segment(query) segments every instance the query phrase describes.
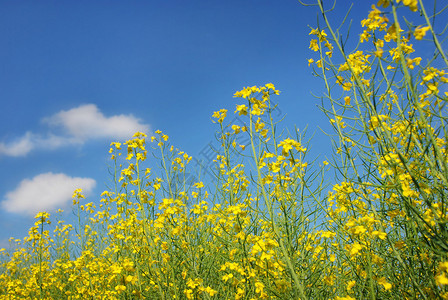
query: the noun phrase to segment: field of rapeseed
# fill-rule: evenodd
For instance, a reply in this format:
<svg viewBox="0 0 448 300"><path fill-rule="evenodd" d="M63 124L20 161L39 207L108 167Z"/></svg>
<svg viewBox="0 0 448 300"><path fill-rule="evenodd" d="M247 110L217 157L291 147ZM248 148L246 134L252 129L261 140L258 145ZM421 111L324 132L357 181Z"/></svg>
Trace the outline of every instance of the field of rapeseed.
<svg viewBox="0 0 448 300"><path fill-rule="evenodd" d="M279 134L271 97L281 98L274 85L247 87L235 93L238 102L234 112L245 125L229 124L225 109L212 113L221 147L215 158L214 179L209 182L188 182L187 175L192 157L171 145L168 136L158 130L152 138L137 132L129 142L111 144L114 186L103 193L100 201L88 202L79 190L74 191L73 204L78 220L77 224L68 224L44 212L38 214L29 234L12 251L0 250L0 299L369 299L448 299L448 175L447 142L448 136L446 107L448 99L446 69L448 60L443 49L444 31L436 32L435 21L440 11L427 12L421 0L380 0L361 23L363 29L353 51L348 51L348 36L330 24L321 0L315 5L321 9L321 26L311 29L310 56L309 63L314 75L322 79L325 85L322 108L335 130L331 136L334 150L332 161L309 160L308 144L302 132L286 135ZM426 44L431 46L434 55L428 59L417 56L413 45ZM328 192L325 181L333 183ZM248 142L241 145L241 136Z"/></svg>

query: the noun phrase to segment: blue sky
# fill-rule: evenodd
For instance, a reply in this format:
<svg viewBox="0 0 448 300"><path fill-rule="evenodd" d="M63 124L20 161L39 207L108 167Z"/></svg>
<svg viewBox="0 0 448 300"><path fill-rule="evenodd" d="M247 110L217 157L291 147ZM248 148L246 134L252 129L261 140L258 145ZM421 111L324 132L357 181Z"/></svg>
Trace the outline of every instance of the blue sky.
<svg viewBox="0 0 448 300"><path fill-rule="evenodd" d="M42 208L64 206L71 198L74 187L83 187L90 201L97 201L110 178L107 171L109 143L113 141L126 141L137 129L151 133L158 129L169 135L172 143L194 157L214 139L215 128L211 121L212 112L224 108L233 113L237 101L231 96L244 86L263 85L272 81L282 94L274 99L285 117L285 126L304 128L308 123L310 132L317 131L311 146L325 154L330 148L330 141L318 131L317 126L328 129L328 121L317 107L320 101L311 95L322 87L320 81L312 76L306 60L313 55L308 48L310 38L308 25L316 26L317 9L303 7L294 0L160 1L0 1L0 8L0 83L1 108L0 117L0 245L4 245L10 236L22 238L33 223L33 213ZM356 6L354 17L360 18L356 11L368 12L369 3ZM348 8L348 1L338 8L342 12Z"/></svg>

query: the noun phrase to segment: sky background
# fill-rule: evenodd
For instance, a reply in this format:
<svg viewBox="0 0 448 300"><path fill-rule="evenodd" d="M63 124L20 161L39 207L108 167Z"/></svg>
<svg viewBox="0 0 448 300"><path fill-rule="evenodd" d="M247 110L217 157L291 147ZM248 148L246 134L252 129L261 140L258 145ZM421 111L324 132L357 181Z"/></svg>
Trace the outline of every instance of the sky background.
<svg viewBox="0 0 448 300"><path fill-rule="evenodd" d="M330 150L330 141L316 127L329 128L328 121L316 106L321 102L310 94L318 94L323 84L311 74L307 59L316 56L309 49L309 25L316 27L317 8L301 6L298 1L286 0L98 1L0 1L0 102L0 247L6 245L9 237L23 238L34 221L33 216L38 210L69 205L74 188L83 187L89 201L98 201L108 182L109 144L113 141L125 141L137 130L145 131L149 135L158 129L169 135L172 144L195 157L213 140L216 128L211 121L212 112L225 107L231 116L238 101L232 95L245 86L262 85L272 82L282 93L274 99L285 118L284 125L290 128L309 126L309 132L317 131L311 146L324 155ZM357 25L371 5L367 2L355 6L352 15ZM348 7L351 1L342 1L333 17L336 21Z"/></svg>

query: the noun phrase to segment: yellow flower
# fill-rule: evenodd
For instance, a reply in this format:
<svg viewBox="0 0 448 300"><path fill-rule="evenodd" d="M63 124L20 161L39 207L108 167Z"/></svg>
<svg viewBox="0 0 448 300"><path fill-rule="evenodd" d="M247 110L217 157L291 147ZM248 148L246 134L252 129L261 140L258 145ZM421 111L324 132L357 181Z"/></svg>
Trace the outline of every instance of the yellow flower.
<svg viewBox="0 0 448 300"><path fill-rule="evenodd" d="M377 280L378 284L382 285L385 289L386 291L391 289L392 288L392 284L389 283L385 278L386 277L382 277L378 279Z"/></svg>
<svg viewBox="0 0 448 300"><path fill-rule="evenodd" d="M396 41L395 40L397 39L396 28L395 23L388 28L387 33L384 37L384 39L386 42L390 42L392 40ZM402 30L400 28L398 29L401 34Z"/></svg>
<svg viewBox="0 0 448 300"><path fill-rule="evenodd" d="M115 146L115 148L119 150L120 148L121 150L121 143L117 142L113 142L109 145L112 146L110 147Z"/></svg>
<svg viewBox="0 0 448 300"><path fill-rule="evenodd" d="M397 3L403 2L404 5L408 7L411 11L416 12L418 9L418 0L397 0Z"/></svg>
<svg viewBox="0 0 448 300"><path fill-rule="evenodd" d="M76 189L75 188L72 198L84 198L86 197L81 194L82 193L82 189L80 188Z"/></svg>
<svg viewBox="0 0 448 300"><path fill-rule="evenodd" d="M193 185L197 188L201 188L205 186L204 185L203 182L198 182Z"/></svg>
<svg viewBox="0 0 448 300"><path fill-rule="evenodd" d="M246 99L249 98L252 93L256 93L261 91L261 89L255 86L251 87L247 87L240 91L237 91L234 95L234 97L241 97Z"/></svg>
<svg viewBox="0 0 448 300"><path fill-rule="evenodd" d="M343 118L340 116L336 116L336 120L334 119L330 119L330 122L333 124L340 124L338 125L342 127L340 128L346 128L347 124L346 126L345 122L343 122Z"/></svg>
<svg viewBox="0 0 448 300"><path fill-rule="evenodd" d="M126 290L126 286L122 285L117 285L115 288L115 290L119 293L120 293Z"/></svg>
<svg viewBox="0 0 448 300"><path fill-rule="evenodd" d="M278 146L283 148L282 151L282 155L287 157L288 155L289 157L289 151L293 148L300 152L304 152L308 149L302 147L300 143L299 142L289 138L287 138L279 143Z"/></svg>
<svg viewBox="0 0 448 300"><path fill-rule="evenodd" d="M448 277L445 276L445 274L441 274L435 277L436 284L437 283L439 285L448 285Z"/></svg>
<svg viewBox="0 0 448 300"><path fill-rule="evenodd" d="M227 274L222 277L222 280L227 282L229 279L233 278L233 274L231 273Z"/></svg>
<svg viewBox="0 0 448 300"><path fill-rule="evenodd" d="M353 281L349 281L347 284L346 290L349 291L355 286L356 282L352 280Z"/></svg>
<svg viewBox="0 0 448 300"><path fill-rule="evenodd" d="M259 118L256 123L255 126L255 128L256 132L260 131L265 127L265 123L262 122L260 118Z"/></svg>
<svg viewBox="0 0 448 300"><path fill-rule="evenodd" d="M352 256L352 257L358 254L361 249L362 251L363 247L363 246L358 243L354 243L356 244L353 244L350 250L350 256Z"/></svg>
<svg viewBox="0 0 448 300"><path fill-rule="evenodd" d="M379 236L377 237L383 240L385 240L387 235L387 233L379 231L377 231L376 230L372 232L373 237L374 236Z"/></svg>
<svg viewBox="0 0 448 300"><path fill-rule="evenodd" d="M377 4L379 6L383 6L383 8L387 8L389 6L390 2L390 0L379 0Z"/></svg>
<svg viewBox="0 0 448 300"><path fill-rule="evenodd" d="M446 262L441 262L438 267L440 271L448 271L448 261L444 261Z"/></svg>
<svg viewBox="0 0 448 300"><path fill-rule="evenodd" d="M309 48L312 49L312 50L317 52L319 49L319 45L318 47L317 41L316 39L312 39L310 42L310 44Z"/></svg>
<svg viewBox="0 0 448 300"><path fill-rule="evenodd" d="M253 104L252 109L252 111L250 113L253 115L262 115L263 113L263 111L261 110L259 105L257 104Z"/></svg>
<svg viewBox="0 0 448 300"><path fill-rule="evenodd" d="M352 231L353 231L354 234L359 235L367 231L367 230L364 226L360 225L356 226L355 226Z"/></svg>
<svg viewBox="0 0 448 300"><path fill-rule="evenodd" d="M324 45L326 48L327 46L328 51L324 53L328 56L331 57L332 57L333 50L334 48L332 44L328 42L327 41Z"/></svg>
<svg viewBox="0 0 448 300"><path fill-rule="evenodd" d="M136 132L133 136L134 137L140 138L142 137L146 137L148 136L144 133L140 132Z"/></svg>
<svg viewBox="0 0 448 300"><path fill-rule="evenodd" d="M232 130L234 130L234 133L237 134L240 132L241 128L240 126L234 124L234 125L231 126Z"/></svg>
<svg viewBox="0 0 448 300"><path fill-rule="evenodd" d="M280 91L275 89L275 88L274 84L270 83L267 83L265 86L267 89L272 91L275 95L279 95Z"/></svg>
<svg viewBox="0 0 448 300"><path fill-rule="evenodd" d="M371 34L369 32L365 31L360 35L360 41L361 43L366 42L368 41L371 36Z"/></svg>
<svg viewBox="0 0 448 300"><path fill-rule="evenodd" d="M220 123L222 123L227 114L227 110L225 109L221 109L221 110L214 112L212 116L213 117L217 119L218 119L219 124Z"/></svg>
<svg viewBox="0 0 448 300"><path fill-rule="evenodd" d="M356 299L350 296L341 297L337 296L333 299L338 300L356 300Z"/></svg>
<svg viewBox="0 0 448 300"><path fill-rule="evenodd" d="M327 35L324 30L319 31L318 29L311 29L311 33L310 31L309 35L316 35L319 39L320 42L324 42L328 40L326 39Z"/></svg>
<svg viewBox="0 0 448 300"><path fill-rule="evenodd" d="M346 96L344 99L344 105L350 105L351 99L349 96Z"/></svg>
<svg viewBox="0 0 448 300"><path fill-rule="evenodd" d="M193 299L194 295L193 297L193 290L189 289L184 289L184 293L185 293L187 299Z"/></svg>
<svg viewBox="0 0 448 300"><path fill-rule="evenodd" d="M263 293L264 287L265 287L263 283L259 282L257 282L255 283L256 293Z"/></svg>
<svg viewBox="0 0 448 300"><path fill-rule="evenodd" d="M424 27L418 26L414 31L414 36L416 40L422 40L426 33L430 28L429 26Z"/></svg>
<svg viewBox="0 0 448 300"><path fill-rule="evenodd" d="M329 231L325 231L321 233L321 236L324 238L331 238L335 236L336 234L336 233Z"/></svg>
<svg viewBox="0 0 448 300"><path fill-rule="evenodd" d="M217 295L217 291L213 289L209 286L208 286L203 290L206 292L211 296L213 297L216 293Z"/></svg>
<svg viewBox="0 0 448 300"><path fill-rule="evenodd" d="M238 112L239 115L247 115L247 106L243 104L244 105L238 105L237 104L236 109L234 113Z"/></svg>
<svg viewBox="0 0 448 300"><path fill-rule="evenodd" d="M37 219L41 219L40 220L42 223L46 221L49 217L50 216L49 213L45 212L40 212L33 218Z"/></svg>
<svg viewBox="0 0 448 300"><path fill-rule="evenodd" d="M348 91L350 91L353 85L351 85L353 84L349 82L345 82L342 84L343 90Z"/></svg>
<svg viewBox="0 0 448 300"><path fill-rule="evenodd" d="M135 284L135 283L137 280L136 276L129 275L127 276L126 276L125 280L127 283L131 283Z"/></svg>
<svg viewBox="0 0 448 300"><path fill-rule="evenodd" d="M370 121L369 128L372 130L376 128L380 125L380 121L381 122L385 122L383 121L389 118L387 115L378 115L378 117L376 116L372 116ZM384 123L383 123L383 125L387 125Z"/></svg>

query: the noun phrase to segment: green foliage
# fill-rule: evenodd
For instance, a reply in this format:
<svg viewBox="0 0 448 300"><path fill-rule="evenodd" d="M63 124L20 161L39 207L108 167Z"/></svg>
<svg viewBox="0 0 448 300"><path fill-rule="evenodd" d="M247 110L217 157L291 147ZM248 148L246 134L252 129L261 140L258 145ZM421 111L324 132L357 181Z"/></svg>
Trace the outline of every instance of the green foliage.
<svg viewBox="0 0 448 300"><path fill-rule="evenodd" d="M448 180L446 110L447 99L445 70L448 62L442 48L443 32L437 32L434 24L439 12L428 15L422 3L415 0L395 1L381 0L361 23L363 30L354 49L348 50L348 35L330 25L322 1L318 0L323 26L311 30L310 48L319 57L308 60L315 73L326 84L321 106L333 127L334 160L318 162L309 159L309 151L303 132L283 136L278 134L278 121L274 119L271 97L280 93L272 84L244 88L233 95L241 101L235 111L244 124L226 124L227 110L216 111L213 116L219 130L217 135L221 148L214 162L214 180L190 183L187 177L192 157L170 145L168 136L159 131L149 139L141 132L125 143L112 143L110 151L114 167L114 187L102 194L100 203L85 203L81 190L75 190L73 204L79 221L75 227L58 220L54 232L49 231L50 217L48 213L39 213L29 233L10 253L1 248L0 299L229 299L448 299L448 237L447 186ZM428 58L415 56L415 49L421 43L428 43L435 48L433 56ZM331 191L326 191L328 169L336 174ZM412 17L401 19L399 12ZM409 19L422 23L415 27Z"/></svg>

